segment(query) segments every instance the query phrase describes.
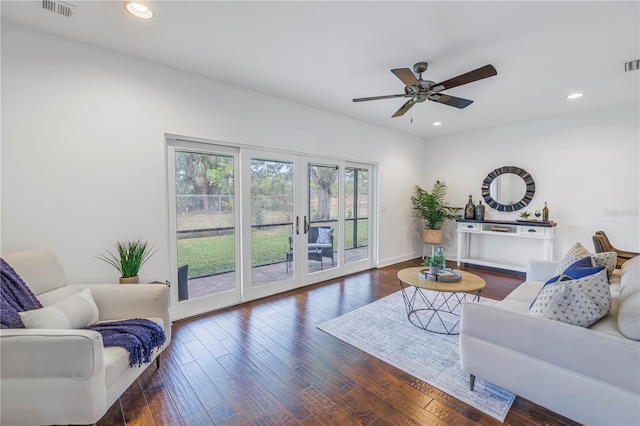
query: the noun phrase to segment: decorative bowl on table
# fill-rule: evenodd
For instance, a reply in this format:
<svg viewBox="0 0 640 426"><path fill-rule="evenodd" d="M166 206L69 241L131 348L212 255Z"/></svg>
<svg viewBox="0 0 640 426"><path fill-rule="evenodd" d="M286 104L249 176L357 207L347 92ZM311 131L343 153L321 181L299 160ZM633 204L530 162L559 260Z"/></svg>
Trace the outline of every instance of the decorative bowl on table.
<svg viewBox="0 0 640 426"><path fill-rule="evenodd" d="M426 280L431 281L435 281L445 283L450 283L457 282L461 281L461 275L459 272L452 269L441 272L434 274L430 273L429 269L423 269L419 271L419 277Z"/></svg>

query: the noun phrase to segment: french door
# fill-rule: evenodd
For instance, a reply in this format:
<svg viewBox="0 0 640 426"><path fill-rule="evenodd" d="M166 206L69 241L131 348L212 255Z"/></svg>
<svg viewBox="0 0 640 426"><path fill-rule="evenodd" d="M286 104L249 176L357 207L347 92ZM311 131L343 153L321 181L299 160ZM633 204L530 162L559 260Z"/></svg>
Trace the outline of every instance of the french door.
<svg viewBox="0 0 640 426"><path fill-rule="evenodd" d="M324 158L250 149L168 140L169 231L172 281L178 284L172 287L172 315L176 318L187 317L369 268L372 264L373 238L369 215L372 190L370 183L372 166Z"/></svg>

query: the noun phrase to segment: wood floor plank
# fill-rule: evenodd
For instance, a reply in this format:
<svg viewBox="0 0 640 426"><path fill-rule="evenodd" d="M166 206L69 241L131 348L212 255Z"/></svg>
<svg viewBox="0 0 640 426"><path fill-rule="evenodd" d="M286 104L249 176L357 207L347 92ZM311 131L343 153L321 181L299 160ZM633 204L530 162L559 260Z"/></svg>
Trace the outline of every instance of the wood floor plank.
<svg viewBox="0 0 640 426"><path fill-rule="evenodd" d="M218 362L202 342L189 342L189 349L193 356L207 376L219 391L224 398L225 402L219 406L212 408L208 412L213 421L217 424L221 422L229 424L234 424L233 422L245 423L261 417L264 414Z"/></svg>
<svg viewBox="0 0 640 426"><path fill-rule="evenodd" d="M176 364L172 357L168 357L164 362L159 372L168 390L183 421L187 425L204 425L213 424L206 411L195 394L192 387L183 374L180 366Z"/></svg>
<svg viewBox="0 0 640 426"><path fill-rule="evenodd" d="M312 386L311 386L299 393L305 407L312 413L307 418L303 420L303 424L312 425L353 425L368 424L369 422L362 422L346 413L343 409Z"/></svg>
<svg viewBox="0 0 640 426"><path fill-rule="evenodd" d="M147 403L144 393L138 381L135 381L134 386L130 386L123 394L120 399L126 425L137 426L154 426L154 420L150 408Z"/></svg>
<svg viewBox="0 0 640 426"><path fill-rule="evenodd" d="M151 412L155 426L178 426L185 425L167 389L164 384L161 386L155 386L144 390L144 394Z"/></svg>

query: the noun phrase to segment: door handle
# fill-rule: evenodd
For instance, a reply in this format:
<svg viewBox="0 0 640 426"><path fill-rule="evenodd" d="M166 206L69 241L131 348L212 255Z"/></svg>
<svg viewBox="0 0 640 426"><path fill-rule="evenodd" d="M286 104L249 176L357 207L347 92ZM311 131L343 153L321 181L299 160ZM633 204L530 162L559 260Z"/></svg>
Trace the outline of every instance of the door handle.
<svg viewBox="0 0 640 426"><path fill-rule="evenodd" d="M299 235L299 216L296 216L296 235Z"/></svg>
<svg viewBox="0 0 640 426"><path fill-rule="evenodd" d="M309 230L309 226L310 227L307 221L307 218L305 214L304 219L304 233L307 234Z"/></svg>

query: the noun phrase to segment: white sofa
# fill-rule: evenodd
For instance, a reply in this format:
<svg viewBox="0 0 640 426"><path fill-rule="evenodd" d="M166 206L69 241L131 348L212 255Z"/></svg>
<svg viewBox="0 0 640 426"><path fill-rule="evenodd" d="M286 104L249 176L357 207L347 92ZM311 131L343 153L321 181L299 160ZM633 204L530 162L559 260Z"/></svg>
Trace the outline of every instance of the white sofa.
<svg viewBox="0 0 640 426"><path fill-rule="evenodd" d="M640 425L640 317L640 256L627 262L611 276L612 307L607 315L589 328L585 328L530 315L528 309L544 283L553 276L557 262L531 261L528 266L526 281L496 305L465 302L462 307L460 333L460 356L462 368L468 373L509 390L524 398L574 420L587 425Z"/></svg>
<svg viewBox="0 0 640 426"><path fill-rule="evenodd" d="M1 425L14 425L89 424L97 422L109 408L150 364L144 364L139 367L129 367L129 353L122 347L103 347L101 335L95 331L79 329L0 329L0 363ZM159 350L154 351L152 362L169 345L171 338L171 325L169 313L169 294L167 285L155 284L123 285L115 284L67 284L63 270L55 254L48 248L3 255L3 259L17 272L44 306L89 287L99 311L99 321L139 318L148 318L161 325L165 331L166 341Z"/></svg>

